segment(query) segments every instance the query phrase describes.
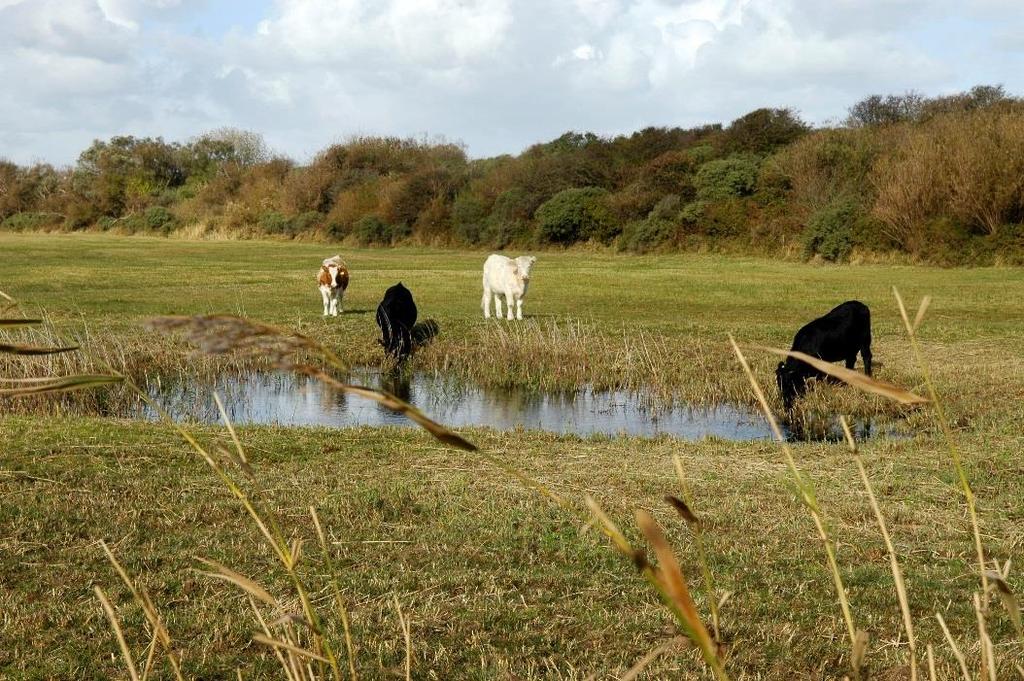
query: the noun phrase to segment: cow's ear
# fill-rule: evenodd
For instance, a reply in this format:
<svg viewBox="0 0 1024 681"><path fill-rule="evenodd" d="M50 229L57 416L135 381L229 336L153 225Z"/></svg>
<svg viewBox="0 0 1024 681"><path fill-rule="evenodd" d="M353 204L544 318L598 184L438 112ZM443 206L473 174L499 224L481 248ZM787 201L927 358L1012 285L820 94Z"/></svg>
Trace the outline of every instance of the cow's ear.
<svg viewBox="0 0 1024 681"><path fill-rule="evenodd" d="M784 363L783 362L779 362L776 370L777 372L781 372L782 371L784 367Z"/></svg>

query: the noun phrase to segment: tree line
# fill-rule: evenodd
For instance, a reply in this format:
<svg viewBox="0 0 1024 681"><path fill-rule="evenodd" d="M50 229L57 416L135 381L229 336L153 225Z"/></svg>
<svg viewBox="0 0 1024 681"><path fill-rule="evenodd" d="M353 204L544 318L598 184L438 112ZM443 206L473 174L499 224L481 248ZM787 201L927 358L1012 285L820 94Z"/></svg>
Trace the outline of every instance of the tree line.
<svg viewBox="0 0 1024 681"><path fill-rule="evenodd" d="M831 260L902 254L916 260L946 264L1024 263L1024 100L1007 94L1001 86L977 86L964 93L930 99L915 93L868 97L853 105L843 123L814 129L790 109L759 108L729 123L688 128L652 127L612 138L574 131L516 154L469 160L462 146L442 140L358 137L325 148L305 166L271 152L258 133L223 128L184 142L126 136L96 141L68 168L0 162L0 230L93 230L135 234L214 233L242 238L306 238L378 246L404 243L489 248L594 245L641 253L699 249L757 253Z"/></svg>

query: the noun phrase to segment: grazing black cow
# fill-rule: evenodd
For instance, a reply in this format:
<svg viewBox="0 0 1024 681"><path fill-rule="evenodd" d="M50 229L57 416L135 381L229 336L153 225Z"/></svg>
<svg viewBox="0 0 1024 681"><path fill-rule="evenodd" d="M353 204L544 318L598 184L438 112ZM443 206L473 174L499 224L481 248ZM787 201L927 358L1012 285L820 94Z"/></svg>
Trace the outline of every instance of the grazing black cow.
<svg viewBox="0 0 1024 681"><path fill-rule="evenodd" d="M412 332L417 316L417 309L411 293L401 282L387 289L382 301L378 306L376 314L376 321L382 332L382 339L379 341L387 353L399 360L404 360L411 354L413 347Z"/></svg>
<svg viewBox="0 0 1024 681"><path fill-rule="evenodd" d="M870 311L866 305L858 301L846 301L825 315L808 323L797 332L791 349L830 362L845 361L846 367L853 370L858 352L863 360L865 372L870 377L872 370ZM793 358L788 358L785 363L779 362L776 372L777 381L787 412L792 408L794 400L805 393L807 378L831 378L804 362Z"/></svg>

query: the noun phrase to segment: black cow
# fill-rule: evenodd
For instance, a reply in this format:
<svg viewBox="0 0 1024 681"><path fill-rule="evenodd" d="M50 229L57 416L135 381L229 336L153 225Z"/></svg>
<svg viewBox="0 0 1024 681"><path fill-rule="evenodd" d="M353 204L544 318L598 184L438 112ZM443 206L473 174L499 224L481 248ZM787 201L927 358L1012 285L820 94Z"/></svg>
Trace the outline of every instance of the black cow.
<svg viewBox="0 0 1024 681"><path fill-rule="evenodd" d="M413 347L412 330L416 322L417 314L417 309L411 293L401 282L387 289L382 301L378 306L376 314L376 321L382 332L382 339L379 341L387 353L399 360L404 360L411 354Z"/></svg>
<svg viewBox="0 0 1024 681"><path fill-rule="evenodd" d="M845 361L846 367L853 370L858 352L863 360L865 372L870 377L872 370L870 311L866 305L858 301L846 301L825 315L808 323L800 329L796 335L791 349L830 362ZM777 381L787 412L792 408L794 400L805 393L807 378L819 378L834 379L804 362L788 357L785 363L779 363L776 371Z"/></svg>

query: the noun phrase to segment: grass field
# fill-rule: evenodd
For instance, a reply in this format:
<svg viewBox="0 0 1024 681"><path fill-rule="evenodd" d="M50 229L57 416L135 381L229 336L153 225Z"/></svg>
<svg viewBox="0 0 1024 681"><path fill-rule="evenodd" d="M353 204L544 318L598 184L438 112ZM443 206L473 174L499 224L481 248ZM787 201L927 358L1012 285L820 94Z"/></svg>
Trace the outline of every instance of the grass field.
<svg viewBox="0 0 1024 681"><path fill-rule="evenodd" d="M591 494L639 545L631 509L648 508L666 526L703 613L708 613L690 534L662 499L678 491L670 455L682 457L705 530L717 594L732 593L722 609L722 631L732 678L808 679L841 677L849 667L844 628L815 528L795 495L777 446L767 443L557 437L541 433L470 431L463 435L568 498L571 509L561 509L477 455L449 450L419 431L249 428L240 429L257 474L250 487L308 547L317 545L307 507L316 505L329 532L336 575L351 606L358 670L364 679L404 675L405 646L391 596L411 620L413 678L615 678L675 633L671 618L630 565L584 524L583 496ZM51 335L84 339L92 351L137 375L194 370L202 361L183 358L183 344L144 332L141 322L153 315L228 312L269 321L317 337L353 364L380 362L372 311L385 287L401 279L413 292L423 317L437 318L443 334L416 362L478 383L543 387L650 385L692 402L751 401L750 391L725 339L785 346L801 323L852 297L873 308L874 351L881 378L922 390L893 300L893 284L912 302L927 293L935 298L920 334L978 499L984 545L990 558L1017 562L1024 537L1020 451L1024 440L1023 271L1015 269L948 270L912 267L827 267L705 255L634 257L587 253L540 253L521 324L485 323L479 312L479 270L485 253L407 250L345 252L353 277L343 317L323 321L313 275L333 247L267 242L192 242L94 236L0 235L0 288L53 321ZM276 660L250 639L257 626L237 588L198 573L197 557L212 558L284 591L286 578L240 507L206 466L168 426L66 413L59 417L11 413L0 420L0 676L7 678L106 678L123 672L116 643L91 588L98 583L112 596L137 659L150 641L144 621L97 544L103 539L148 588L183 656L186 674L199 678L277 678ZM863 442L863 456L905 570L920 648L933 643L942 679L958 673L933 614L941 611L973 667L980 651L971 595L978 587L970 529L948 454L927 410L904 415L918 434L911 440ZM810 442L793 448L828 517L856 621L872 638L867 660L875 678L907 678L905 641L885 550L852 461L844 446ZM997 678L1012 678L1024 652L1003 609L993 600L987 621L1000 664ZM835 387L812 397L806 408L902 415L880 400ZM696 650L679 644L663 654L645 671L649 678L706 678ZM307 548L303 574L320 588L328 575L314 548ZM774 359L752 352L755 370L770 389ZM203 427L202 442L228 444L227 432Z"/></svg>

